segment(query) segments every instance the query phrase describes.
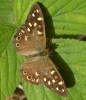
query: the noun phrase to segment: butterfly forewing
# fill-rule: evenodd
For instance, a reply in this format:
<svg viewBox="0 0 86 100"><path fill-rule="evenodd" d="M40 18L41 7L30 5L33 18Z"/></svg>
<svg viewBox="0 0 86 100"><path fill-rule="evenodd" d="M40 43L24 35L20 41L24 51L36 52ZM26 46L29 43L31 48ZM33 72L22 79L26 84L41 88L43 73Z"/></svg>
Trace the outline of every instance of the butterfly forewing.
<svg viewBox="0 0 86 100"><path fill-rule="evenodd" d="M18 53L23 55L27 55L36 53L41 51L42 47L45 48L46 48L46 42L45 33L45 29L44 25L45 27L43 15L41 10L38 4L36 2L31 8L29 15L27 17L25 24L25 26L20 27L17 32L15 36L14 37L14 45Z"/></svg>
<svg viewBox="0 0 86 100"><path fill-rule="evenodd" d="M31 8L29 15L27 17L25 24L25 26L20 27L15 36L14 37L14 45L18 53L22 54L20 55L25 55L27 56L26 60L22 63L20 71L21 71L21 74L25 81L32 84L37 85L43 84L50 89L56 93L57 93L62 96L66 97L67 96L67 92L65 84L61 76L53 63L48 56L50 54L48 50L46 50L46 42L45 31L45 27L43 15L40 7L36 2Z"/></svg>
<svg viewBox="0 0 86 100"><path fill-rule="evenodd" d="M46 44L45 31L45 27L44 18L40 7L36 2L31 8L29 15L27 17L25 24L27 31L33 35L34 37L35 35L35 39L40 43L42 47L46 48Z"/></svg>

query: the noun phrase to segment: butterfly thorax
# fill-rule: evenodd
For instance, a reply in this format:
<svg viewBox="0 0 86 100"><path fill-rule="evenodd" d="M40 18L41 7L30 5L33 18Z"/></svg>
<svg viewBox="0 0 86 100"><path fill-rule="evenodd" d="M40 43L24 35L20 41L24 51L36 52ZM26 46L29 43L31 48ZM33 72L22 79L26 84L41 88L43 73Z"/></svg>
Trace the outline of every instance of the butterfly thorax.
<svg viewBox="0 0 86 100"><path fill-rule="evenodd" d="M50 54L49 50L47 49L45 50L41 52L40 51L40 56L47 56L47 58Z"/></svg>
<svg viewBox="0 0 86 100"><path fill-rule="evenodd" d="M41 51L27 56L27 58L31 58L41 56L42 57L43 56L48 57L50 54L49 50L46 49L46 50Z"/></svg>

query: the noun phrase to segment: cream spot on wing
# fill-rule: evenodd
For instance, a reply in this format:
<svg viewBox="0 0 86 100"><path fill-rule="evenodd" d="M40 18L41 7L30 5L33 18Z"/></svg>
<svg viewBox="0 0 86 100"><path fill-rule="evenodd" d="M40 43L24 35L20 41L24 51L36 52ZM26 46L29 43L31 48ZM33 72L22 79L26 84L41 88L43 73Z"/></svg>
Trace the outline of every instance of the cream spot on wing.
<svg viewBox="0 0 86 100"><path fill-rule="evenodd" d="M25 36L25 40L27 41L28 36Z"/></svg>
<svg viewBox="0 0 86 100"><path fill-rule="evenodd" d="M62 85L63 83L63 81L61 81L57 84Z"/></svg>
<svg viewBox="0 0 86 100"><path fill-rule="evenodd" d="M56 89L57 90L59 90L58 86Z"/></svg>
<svg viewBox="0 0 86 100"><path fill-rule="evenodd" d="M25 33L25 31L23 30L20 31L23 33Z"/></svg>
<svg viewBox="0 0 86 100"><path fill-rule="evenodd" d="M62 89L62 93L63 92L66 90Z"/></svg>
<svg viewBox="0 0 86 100"><path fill-rule="evenodd" d="M20 31L19 33L20 37L22 34Z"/></svg>
<svg viewBox="0 0 86 100"><path fill-rule="evenodd" d="M53 78L52 83L55 83L55 80Z"/></svg>
<svg viewBox="0 0 86 100"><path fill-rule="evenodd" d="M16 47L19 47L21 45L18 43L16 43Z"/></svg>
<svg viewBox="0 0 86 100"><path fill-rule="evenodd" d="M39 10L37 8L36 12L39 13Z"/></svg>
<svg viewBox="0 0 86 100"><path fill-rule="evenodd" d="M37 84L39 81L39 79L36 79Z"/></svg>
<svg viewBox="0 0 86 100"><path fill-rule="evenodd" d="M35 78L34 79L33 77L32 82L35 82Z"/></svg>
<svg viewBox="0 0 86 100"><path fill-rule="evenodd" d="M42 19L42 17L39 17L37 20L41 21Z"/></svg>
<svg viewBox="0 0 86 100"><path fill-rule="evenodd" d="M19 37L18 35L16 38L17 41L20 41L21 39L20 35Z"/></svg>
<svg viewBox="0 0 86 100"><path fill-rule="evenodd" d="M46 78L44 76L44 80L46 83Z"/></svg>
<svg viewBox="0 0 86 100"><path fill-rule="evenodd" d="M26 78L28 79L26 80L31 80L32 78L31 74L30 76L29 74Z"/></svg>
<svg viewBox="0 0 86 100"><path fill-rule="evenodd" d="M50 83L52 82L48 81L48 85L52 84Z"/></svg>
<svg viewBox="0 0 86 100"><path fill-rule="evenodd" d="M27 73L26 69L25 71L24 69L23 74L26 75Z"/></svg>
<svg viewBox="0 0 86 100"><path fill-rule="evenodd" d="M52 70L50 73L53 75L55 72L55 70Z"/></svg>
<svg viewBox="0 0 86 100"><path fill-rule="evenodd" d="M38 31L38 34L42 34L42 32Z"/></svg>
<svg viewBox="0 0 86 100"><path fill-rule="evenodd" d="M33 12L32 17L35 17L35 14Z"/></svg>
<svg viewBox="0 0 86 100"><path fill-rule="evenodd" d="M29 21L29 26L32 27L32 25Z"/></svg>
<svg viewBox="0 0 86 100"><path fill-rule="evenodd" d="M39 75L38 72L35 72L35 75L38 76Z"/></svg>
<svg viewBox="0 0 86 100"><path fill-rule="evenodd" d="M38 23L34 22L34 26L37 26L37 24Z"/></svg>
<svg viewBox="0 0 86 100"><path fill-rule="evenodd" d="M27 31L30 32L30 28L27 28Z"/></svg>

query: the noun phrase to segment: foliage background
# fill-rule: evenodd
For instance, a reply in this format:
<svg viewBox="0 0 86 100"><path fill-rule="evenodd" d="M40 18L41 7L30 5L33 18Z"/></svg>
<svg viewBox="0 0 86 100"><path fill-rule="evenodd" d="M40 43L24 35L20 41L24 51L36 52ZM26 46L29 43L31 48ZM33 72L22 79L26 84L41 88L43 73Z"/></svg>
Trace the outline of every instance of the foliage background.
<svg viewBox="0 0 86 100"><path fill-rule="evenodd" d="M50 1L44 0L17 0L0 0L0 98L1 100L5 100L6 97L10 96L21 81L23 82L23 87L28 100L78 100L86 100L86 73L86 45L85 41L80 41L76 38L86 33L86 0L48 0ZM46 31L47 38L54 38L52 39L51 50L53 51L53 55L52 59L55 64L59 67L59 71L61 74L66 84L68 92L68 97L66 98L61 97L48 89L44 86L43 85L37 86L25 83L22 79L20 75L20 66L24 59L22 56L17 54L13 46L13 36L18 26L24 25L25 21L26 18L29 12L30 8L35 2L40 2L41 4L41 9L43 10L43 14L45 19L45 23Z"/></svg>

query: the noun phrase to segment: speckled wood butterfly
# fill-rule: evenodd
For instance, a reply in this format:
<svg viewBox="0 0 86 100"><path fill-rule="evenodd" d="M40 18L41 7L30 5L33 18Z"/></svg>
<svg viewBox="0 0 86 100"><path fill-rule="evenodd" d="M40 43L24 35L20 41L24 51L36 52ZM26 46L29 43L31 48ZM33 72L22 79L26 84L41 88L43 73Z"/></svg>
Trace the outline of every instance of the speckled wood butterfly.
<svg viewBox="0 0 86 100"><path fill-rule="evenodd" d="M46 48L46 40L45 27L43 15L40 7L37 2L36 4L35 2L31 8L29 15L28 15L24 26L20 27L14 37L14 44L15 48L19 54L24 55L26 56L26 60L22 63L20 71L22 76L26 82L36 85L44 84L45 86L56 93L57 93L62 96L66 97L67 96L67 92L65 84L61 76L56 68L54 64L49 57L50 53Z"/></svg>

